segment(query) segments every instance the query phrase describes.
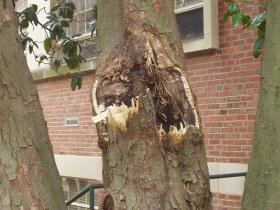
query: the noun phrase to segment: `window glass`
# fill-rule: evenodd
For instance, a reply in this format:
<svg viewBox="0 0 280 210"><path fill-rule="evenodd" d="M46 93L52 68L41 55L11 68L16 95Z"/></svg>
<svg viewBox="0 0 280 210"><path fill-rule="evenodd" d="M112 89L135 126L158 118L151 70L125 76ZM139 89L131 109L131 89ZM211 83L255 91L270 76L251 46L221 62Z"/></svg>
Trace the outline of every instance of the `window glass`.
<svg viewBox="0 0 280 210"><path fill-rule="evenodd" d="M86 22L85 13L83 13L85 12L81 13L77 16L80 16L78 17L79 23L78 22L79 28L79 32L80 34L84 34L85 32L85 26Z"/></svg>
<svg viewBox="0 0 280 210"><path fill-rule="evenodd" d="M199 8L199 9L192 10L185 12L177 14L176 13L177 24L178 24L181 36L181 39L184 40L199 39L204 37L204 32L203 13L203 8Z"/></svg>
<svg viewBox="0 0 280 210"><path fill-rule="evenodd" d="M79 9L78 7L80 13L81 12L82 12L86 10L86 0L79 0Z"/></svg>
<svg viewBox="0 0 280 210"><path fill-rule="evenodd" d="M85 22L86 26L86 31L84 32L88 33L91 33L92 29L95 25L95 21L93 19L92 15L92 11L87 11L86 14L86 24Z"/></svg>
<svg viewBox="0 0 280 210"><path fill-rule="evenodd" d="M82 35L86 33L90 33L92 30L94 24L92 16L92 9L93 5L97 2L94 0L72 0L76 7L74 18L74 20L70 25L70 26L68 30L68 35L71 36L78 35Z"/></svg>
<svg viewBox="0 0 280 210"><path fill-rule="evenodd" d="M91 9L92 8L96 1L92 0L87 0L86 3L86 7L87 9Z"/></svg>
<svg viewBox="0 0 280 210"><path fill-rule="evenodd" d="M27 9L28 3L28 1L26 0L18 0L17 2L16 0L16 5L14 6L16 6L15 10L18 12L20 12L24 10L26 7Z"/></svg>

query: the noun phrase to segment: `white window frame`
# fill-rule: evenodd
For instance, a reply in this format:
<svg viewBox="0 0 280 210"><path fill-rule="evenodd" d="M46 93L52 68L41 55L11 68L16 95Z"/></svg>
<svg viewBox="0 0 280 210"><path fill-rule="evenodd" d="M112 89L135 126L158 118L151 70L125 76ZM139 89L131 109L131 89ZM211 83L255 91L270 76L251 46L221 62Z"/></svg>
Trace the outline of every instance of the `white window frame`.
<svg viewBox="0 0 280 210"><path fill-rule="evenodd" d="M81 35L74 38L74 40L76 40L83 41L88 39L91 38L91 32L84 32L86 33L81 33ZM86 9L83 11L78 11L78 8L76 8L76 10L74 14L74 16L79 15L81 13L85 13L91 11L91 9ZM94 32L93 35L94 37L96 34L96 32ZM85 24L85 28L87 27L86 25L86 21L84 24ZM69 29L68 27L67 31L67 33ZM86 5L86 0L85 3Z"/></svg>
<svg viewBox="0 0 280 210"><path fill-rule="evenodd" d="M188 6L182 7L184 8L175 9L175 13L178 14L196 9L201 8L203 8L203 18L204 30L204 34L203 38L199 39L187 40L182 40L182 42L183 48L185 53L193 52L203 50L211 49L215 49L219 48L219 41L218 20L218 0L203 0L203 2L195 3Z"/></svg>

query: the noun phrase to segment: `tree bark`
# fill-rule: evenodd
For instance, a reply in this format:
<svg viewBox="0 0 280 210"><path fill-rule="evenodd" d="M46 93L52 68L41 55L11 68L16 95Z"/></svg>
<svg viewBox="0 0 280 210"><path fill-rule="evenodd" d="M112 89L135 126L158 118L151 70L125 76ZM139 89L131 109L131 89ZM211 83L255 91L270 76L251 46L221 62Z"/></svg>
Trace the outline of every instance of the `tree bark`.
<svg viewBox="0 0 280 210"><path fill-rule="evenodd" d="M64 201L61 182L55 163L50 142L48 135L47 126L43 116L38 94L26 61L22 48L19 42L17 22L17 18L11 1L7 0L7 8L3 10L3 4L1 0L0 5L0 210L9 210L67 210Z"/></svg>
<svg viewBox="0 0 280 210"><path fill-rule="evenodd" d="M249 164L248 173L246 177L245 186L242 203L242 210L274 210L280 208L280 202L279 198L280 194L280 168L279 164L280 156L280 125L279 121L280 113L280 40L279 36L280 30L279 20L280 8L280 1L268 1L267 15L266 36L266 43L263 67L261 75L260 92L255 124L253 146Z"/></svg>
<svg viewBox="0 0 280 210"><path fill-rule="evenodd" d="M92 88L92 100L94 116L94 120L97 124L99 139L99 144L103 153L103 179L105 187L104 199L100 206L101 209L118 209L137 210L143 209L162 210L176 209L180 210L210 209L211 196L209 186L209 177L202 133L195 99L190 88L189 83L184 71L184 57L174 14L174 2L169 0L127 0L119 1L103 0L98 2L98 26L97 30L99 53L99 67Z"/></svg>

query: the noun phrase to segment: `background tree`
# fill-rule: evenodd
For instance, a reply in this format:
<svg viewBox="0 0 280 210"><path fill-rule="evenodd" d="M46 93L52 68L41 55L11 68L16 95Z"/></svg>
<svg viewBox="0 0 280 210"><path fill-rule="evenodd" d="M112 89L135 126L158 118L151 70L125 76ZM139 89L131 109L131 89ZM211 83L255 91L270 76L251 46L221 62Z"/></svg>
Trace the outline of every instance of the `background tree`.
<svg viewBox="0 0 280 210"><path fill-rule="evenodd" d="M200 122L195 99L189 86L188 80L184 72L184 57L174 14L174 2L169 0L158 1L129 0L117 1L104 0L98 1L97 30L97 36L99 51L98 61L99 66L92 89L92 102L95 114L94 120L97 124L99 136L99 142L103 155L103 179L105 187L105 197L100 209L108 205L115 209L151 209L156 210L167 209L210 209L210 195L208 171Z"/></svg>
<svg viewBox="0 0 280 210"><path fill-rule="evenodd" d="M240 8L238 2L230 0L226 0L229 4L228 11L225 17L232 16L233 27L241 23L246 27L250 26L254 29L258 29L258 37L253 49L253 53L255 57L259 57L262 44L265 38L265 42L264 60L261 75L259 100L256 117L252 152L248 168L242 202L242 209L247 210L270 210L279 209L280 203L279 199L280 191L280 185L279 181L280 175L280 168L278 163L280 156L278 151L280 146L279 141L279 133L280 127L279 120L280 100L279 95L280 73L280 63L279 59L280 53L280 40L279 38L280 26L277 20L280 10L280 1L267 1L267 4L258 4L254 6L264 7L265 11L258 15L251 21L248 17ZM245 2L251 4L252 2Z"/></svg>
<svg viewBox="0 0 280 210"><path fill-rule="evenodd" d="M38 94L26 61L19 39L18 32L17 17L13 6L12 1L6 1L5 4L0 3L0 105L0 205L0 209L11 210L27 209L42 210L66 210L60 179L54 160L52 149L48 135L47 126L43 116ZM3 6L7 7L4 10Z"/></svg>
<svg viewBox="0 0 280 210"><path fill-rule="evenodd" d="M260 92L259 100L256 118L252 152L249 164L248 172L245 183L245 188L242 203L242 209L247 210L264 209L268 210L279 209L280 203L279 199L280 191L280 185L279 181L280 177L280 168L278 162L280 158L279 150L280 146L279 136L280 126L279 122L280 114L280 100L279 95L280 73L280 38L279 40L280 25L278 21L280 10L280 1L268 1L267 8L266 39L264 57L264 61L261 75Z"/></svg>

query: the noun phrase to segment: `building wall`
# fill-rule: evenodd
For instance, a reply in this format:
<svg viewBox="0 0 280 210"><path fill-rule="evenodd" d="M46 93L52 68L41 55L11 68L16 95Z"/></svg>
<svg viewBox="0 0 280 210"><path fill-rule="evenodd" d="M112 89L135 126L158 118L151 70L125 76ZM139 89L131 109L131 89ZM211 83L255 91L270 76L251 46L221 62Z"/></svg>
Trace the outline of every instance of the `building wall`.
<svg viewBox="0 0 280 210"><path fill-rule="evenodd" d="M100 151L97 147L97 138L96 129L92 120L92 111L90 101L89 87L91 82L92 76L89 74L83 77L83 86L80 90L72 91L70 87L71 80L70 77L63 77L53 80L37 82L37 86L40 96L40 100L43 107L45 118L47 122L50 136L55 154L63 155L86 156L100 156ZM69 127L65 126L65 118L69 117L78 117L79 121L79 126Z"/></svg>
<svg viewBox="0 0 280 210"><path fill-rule="evenodd" d="M240 28L233 29L230 22L224 24L223 15L227 8L221 0L219 0L219 29L220 45L219 49L196 52L186 54L187 65L186 69L194 92L196 94L205 138L206 149L209 165L210 174L217 174L246 171L252 143L254 121L258 96L261 63L261 59L254 59L252 55L252 47L257 35L248 29L244 31ZM84 78L82 90L72 92L70 88L70 77L62 77L37 81L38 88L46 119L48 123L49 131L57 162L61 175L68 176L95 179L101 179L101 164L100 151L97 147L97 135L92 119L89 91L93 71L90 71ZM215 180L211 180L211 189L213 193L213 209L222 209L229 210L240 209L240 200L243 189L244 177L236 178ZM66 127L63 120L67 117L79 117L79 127ZM258 8L248 7L244 9L251 14L258 14ZM83 172L89 168L100 171L100 173Z"/></svg>
<svg viewBox="0 0 280 210"><path fill-rule="evenodd" d="M255 34L250 30L242 31L241 27L234 29L229 21L226 25L223 20L223 14L225 14L226 8L224 4L220 2L219 28L220 48L217 50L186 55L187 63L187 71L190 79L191 85L197 97L200 113L202 120L202 125L206 140L208 160L212 162L247 163L251 145L256 106L258 98L259 82L261 64L260 59L254 59L252 53L253 44L256 38ZM245 9L247 12L254 13L253 7Z"/></svg>

